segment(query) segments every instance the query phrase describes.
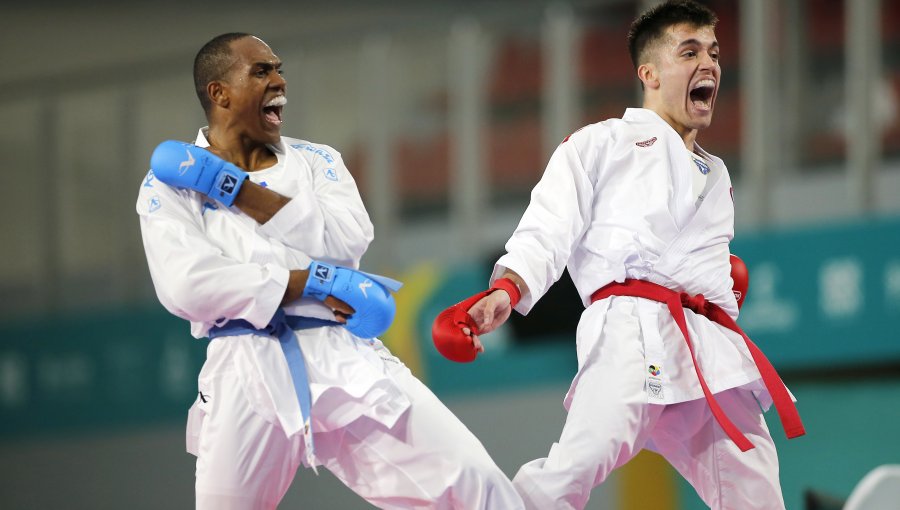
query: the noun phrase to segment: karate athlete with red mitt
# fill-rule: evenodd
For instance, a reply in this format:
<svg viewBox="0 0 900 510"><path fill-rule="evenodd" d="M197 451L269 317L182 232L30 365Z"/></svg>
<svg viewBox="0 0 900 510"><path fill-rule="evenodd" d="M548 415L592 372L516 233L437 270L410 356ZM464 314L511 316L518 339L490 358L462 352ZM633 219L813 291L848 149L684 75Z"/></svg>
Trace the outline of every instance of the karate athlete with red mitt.
<svg viewBox="0 0 900 510"><path fill-rule="evenodd" d="M732 286L729 243L733 237L734 211L731 182L725 164L696 144L698 131L709 126L721 77L714 13L691 0L659 4L634 21L628 38L630 54L644 90L643 108L628 108L621 119L611 119L581 128L559 145L531 196L531 201L491 276L491 289L442 313L435 324L437 348L459 362L471 360L482 347L480 338L505 322L513 309L525 315L567 267L585 307L576 332L578 371L563 402L569 413L562 434L546 456L523 465L513 481L530 510L583 509L593 488L644 448L660 453L689 481L706 504L715 509L784 509L775 448L762 412L774 402L789 438L804 434L792 397L766 358L737 325L738 305Z"/></svg>
<svg viewBox="0 0 900 510"><path fill-rule="evenodd" d="M376 338L388 328L396 310L391 292L399 288L398 282L358 270L360 261L373 237L373 228L352 177L337 151L325 145L281 136L282 112L288 100L280 60L262 40L248 34L232 33L213 38L197 54L194 70L195 86L210 125L201 129L194 143L163 141L151 156L151 169L141 186L137 207L148 265L160 301L172 314L190 321L192 336L211 339L198 381L199 395L188 415L188 451L196 455L196 509L273 509L282 500L300 465L323 466L369 503L385 509L522 509L520 496L474 435Z"/></svg>

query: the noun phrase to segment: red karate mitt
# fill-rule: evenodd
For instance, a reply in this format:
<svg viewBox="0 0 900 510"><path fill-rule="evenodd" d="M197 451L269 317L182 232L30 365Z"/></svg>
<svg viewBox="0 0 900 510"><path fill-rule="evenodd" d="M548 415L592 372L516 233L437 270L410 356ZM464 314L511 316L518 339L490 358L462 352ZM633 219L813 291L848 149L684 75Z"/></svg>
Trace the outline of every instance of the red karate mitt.
<svg viewBox="0 0 900 510"><path fill-rule="evenodd" d="M731 253L730 257L731 267L731 276L733 280L733 291L739 308L739 310L743 303L747 293L749 285L749 275L748 270L744 262L737 256Z"/></svg>
<svg viewBox="0 0 900 510"><path fill-rule="evenodd" d="M432 332L433 341L438 352L448 359L460 363L473 361L478 353L471 336L479 334L479 330L475 322L468 312L479 300L498 289L504 290L509 294L511 306L515 306L521 298L521 294L515 283L507 278L502 278L495 281L492 287L448 308L438 315L433 323ZM469 328L471 335L465 335L462 328Z"/></svg>

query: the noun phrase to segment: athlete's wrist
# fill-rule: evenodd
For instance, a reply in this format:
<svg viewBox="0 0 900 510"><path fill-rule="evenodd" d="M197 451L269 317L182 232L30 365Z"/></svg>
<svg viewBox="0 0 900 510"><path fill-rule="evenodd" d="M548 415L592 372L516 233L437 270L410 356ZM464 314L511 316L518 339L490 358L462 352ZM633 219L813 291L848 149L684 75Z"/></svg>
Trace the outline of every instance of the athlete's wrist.
<svg viewBox="0 0 900 510"><path fill-rule="evenodd" d="M506 277L496 279L491 289L497 289L505 291L509 297L510 306L515 307L520 300L522 295L521 290L517 283L513 280Z"/></svg>

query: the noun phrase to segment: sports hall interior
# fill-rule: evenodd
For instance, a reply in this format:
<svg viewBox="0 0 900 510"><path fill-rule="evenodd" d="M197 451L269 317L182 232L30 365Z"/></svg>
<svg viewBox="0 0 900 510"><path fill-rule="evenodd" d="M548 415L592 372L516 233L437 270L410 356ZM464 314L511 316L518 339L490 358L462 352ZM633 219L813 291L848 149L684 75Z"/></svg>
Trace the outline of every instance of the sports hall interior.
<svg viewBox="0 0 900 510"><path fill-rule="evenodd" d="M467 424L510 477L525 462L545 455L565 421L563 398L576 369L574 331L583 307L566 273L530 314L485 337L488 349L474 364L454 364L437 354L430 339L431 322L440 311L483 288L554 148L574 130L640 105L640 89L625 46L628 24L651 0L435 0L430 2L341 0L220 2L34 0L0 5L0 44L6 57L0 69L0 159L7 184L0 207L4 238L0 253L0 508L192 509L194 462L184 450L184 426L208 340L192 339L187 323L166 313L155 296L143 251L135 202L154 146L166 139L192 141L205 120L192 86L193 55L209 39L223 32L251 32L269 43L283 62L288 85L283 134L328 145L340 152L358 185L376 229L362 268L402 280L397 317L383 341ZM863 478L878 466L900 463L900 237L900 0L708 0L717 15L722 77L712 125L697 141L726 162L734 184L736 220L732 250L749 265L750 287L739 321L779 370L798 402L808 435L788 442L773 411L766 415L778 448L786 506L793 510L837 510ZM695 510L705 506L676 472L655 454L643 453L593 492L588 508ZM328 473L301 469L281 508L372 509Z"/></svg>

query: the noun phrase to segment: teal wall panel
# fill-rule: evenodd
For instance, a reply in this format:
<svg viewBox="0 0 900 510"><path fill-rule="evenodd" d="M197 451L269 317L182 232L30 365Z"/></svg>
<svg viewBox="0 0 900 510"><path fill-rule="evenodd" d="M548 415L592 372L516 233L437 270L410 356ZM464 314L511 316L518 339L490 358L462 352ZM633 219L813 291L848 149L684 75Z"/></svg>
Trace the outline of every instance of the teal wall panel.
<svg viewBox="0 0 900 510"><path fill-rule="evenodd" d="M900 464L900 437L897 433L900 420L900 381L895 378L881 378L875 373L872 378L856 382L852 381L788 383L798 400L798 406L807 429L807 436L786 440L773 409L767 415L767 422L775 440L781 466L781 478L786 507L791 510L803 510L803 492L809 488L843 499L847 498L857 483L871 470L881 464ZM700 510L706 508L689 485L681 481L682 510Z"/></svg>
<svg viewBox="0 0 900 510"><path fill-rule="evenodd" d="M747 263L750 274L750 288L738 321L778 368L816 368L900 361L900 337L896 324L900 319L900 220L894 218L812 228L768 231L736 236L731 249Z"/></svg>
<svg viewBox="0 0 900 510"><path fill-rule="evenodd" d="M171 316L159 306L146 308L96 312L65 316L42 317L0 326L0 437L20 436L54 432L103 429L175 419L183 419L196 394L196 378L205 355L206 341L193 339L189 334L189 323Z"/></svg>

